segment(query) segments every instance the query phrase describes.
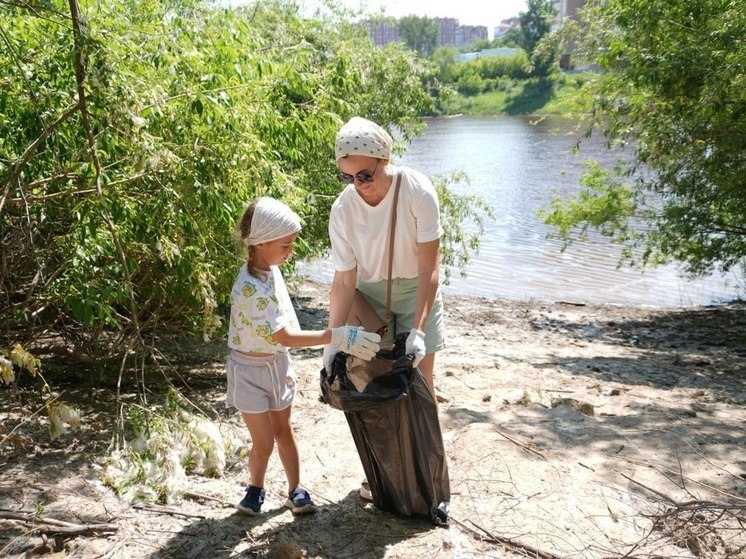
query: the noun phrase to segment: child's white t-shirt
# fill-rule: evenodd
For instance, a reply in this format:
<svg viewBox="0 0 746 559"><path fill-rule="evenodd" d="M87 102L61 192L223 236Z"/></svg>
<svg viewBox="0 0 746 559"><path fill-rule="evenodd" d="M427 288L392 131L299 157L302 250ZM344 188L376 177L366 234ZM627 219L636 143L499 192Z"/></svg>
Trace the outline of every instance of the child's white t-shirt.
<svg viewBox="0 0 746 559"><path fill-rule="evenodd" d="M252 276L248 271L248 265L242 266L231 292L231 310L228 337L228 347L245 352L276 353L287 351L286 348L272 339L271 334L288 327L299 328L298 321L290 298L282 295L286 293L278 266L271 266L271 274L261 277Z"/></svg>

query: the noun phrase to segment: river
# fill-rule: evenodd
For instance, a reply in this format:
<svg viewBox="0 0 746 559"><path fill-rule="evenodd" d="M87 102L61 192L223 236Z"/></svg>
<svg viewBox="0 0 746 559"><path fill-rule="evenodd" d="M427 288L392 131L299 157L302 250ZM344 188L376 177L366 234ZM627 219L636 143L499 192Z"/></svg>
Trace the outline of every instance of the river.
<svg viewBox="0 0 746 559"><path fill-rule="evenodd" d="M721 303L744 295L744 286L736 273L693 280L685 278L676 265L641 270L619 265L620 247L593 231L585 241L575 243L563 253L561 241L546 238L553 231L537 217L537 211L548 204L554 192L567 196L579 191L578 179L588 158L610 164L618 155L605 149L600 141L584 142L577 154L571 150L578 138L574 122L558 117L539 119L523 116L491 116L487 117L457 117L428 119L426 131L409 145L405 154L395 157L395 162L410 166L431 175L465 171L469 176L469 184L452 185L454 192L478 194L494 208L496 220L487 222L480 248L462 278L457 270L452 270L449 284L444 286L444 293L501 298L621 304L640 306L690 306ZM333 266L328 258L300 268L311 278L326 282L331 280Z"/></svg>

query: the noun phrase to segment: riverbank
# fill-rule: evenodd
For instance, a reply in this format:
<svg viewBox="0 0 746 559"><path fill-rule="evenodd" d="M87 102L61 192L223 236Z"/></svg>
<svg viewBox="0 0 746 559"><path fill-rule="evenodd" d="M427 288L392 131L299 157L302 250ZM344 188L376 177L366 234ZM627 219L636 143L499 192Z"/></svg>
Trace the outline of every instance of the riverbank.
<svg viewBox="0 0 746 559"><path fill-rule="evenodd" d="M589 101L582 96L583 86L593 77L593 73L562 73L555 80L540 81L536 79L519 80L504 78L500 88L472 95L455 94L442 104L443 116L462 114L466 115L481 116L502 114L507 115L580 115L589 113Z"/></svg>
<svg viewBox="0 0 746 559"><path fill-rule="evenodd" d="M449 296L445 298L449 347L439 355L436 374L440 420L449 462L451 489L451 526L437 529L427 522L379 512L356 495L363 472L343 414L319 401L318 374L322 358L320 349L292 351L300 388L293 413L306 484L320 508L314 515L296 519L282 508L285 479L275 454L269 465L265 514L256 518L239 517L233 508L248 480L241 460L221 478L189 477L189 494L178 506L130 505L117 500L102 483L96 458L103 453L116 421L115 379L97 378L94 390L66 390L65 396L81 408L84 428L50 444L39 421L29 421L15 430L13 444L6 440L0 449L0 509L82 525L107 524L114 531L45 537L5 515L0 547L11 558L34 546L81 558L188 558L245 557L344 559L418 558L619 557L628 552L637 557L744 557L746 489L746 305L664 309L473 298ZM245 436L239 417L222 411L224 343L183 345L171 359L195 403L220 415L222 430ZM300 320L306 329L326 326L327 286L307 282L294 294ZM33 412L6 397L0 405L5 431Z"/></svg>

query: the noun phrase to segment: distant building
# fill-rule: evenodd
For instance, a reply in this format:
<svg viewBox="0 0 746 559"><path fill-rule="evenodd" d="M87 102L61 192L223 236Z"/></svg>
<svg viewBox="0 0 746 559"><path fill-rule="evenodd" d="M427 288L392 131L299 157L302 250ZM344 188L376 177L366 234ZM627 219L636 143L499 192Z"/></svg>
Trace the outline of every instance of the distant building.
<svg viewBox="0 0 746 559"><path fill-rule="evenodd" d="M488 30L486 26L471 26L463 25L460 26L461 40L457 46L464 46L479 40L488 40Z"/></svg>
<svg viewBox="0 0 746 559"><path fill-rule="evenodd" d="M568 19L574 20L578 20L578 11L586 4L586 0L560 0L556 3L558 12L557 21L557 25L561 26L564 21ZM560 62L560 67L564 70L571 70L574 66L571 55L575 45L573 42L568 44L566 52L561 55Z"/></svg>
<svg viewBox="0 0 746 559"><path fill-rule="evenodd" d="M455 47L459 46L458 40L459 38L459 21L454 18L443 18L438 17L433 18L439 29L439 46L451 46Z"/></svg>
<svg viewBox="0 0 746 559"><path fill-rule="evenodd" d="M488 40L488 28L484 26L462 26L456 18L432 18L438 27L439 32L438 45L460 48L476 40ZM376 45L380 46L399 41L397 20L390 18L382 18L384 19L367 20L363 22L367 27L369 36Z"/></svg>
<svg viewBox="0 0 746 559"><path fill-rule="evenodd" d="M512 29L520 29L520 17L515 17L502 20L499 25L495 27L493 31L495 39L503 36Z"/></svg>
<svg viewBox="0 0 746 559"><path fill-rule="evenodd" d="M578 10L584 6L586 2L585 0L559 0L558 12L559 16L563 19L568 18L577 19Z"/></svg>
<svg viewBox="0 0 746 559"><path fill-rule="evenodd" d="M398 27L395 19L382 19L378 20L366 20L365 23L368 29L368 34L375 44L379 46L383 46L390 43L394 43L399 41L398 34Z"/></svg>

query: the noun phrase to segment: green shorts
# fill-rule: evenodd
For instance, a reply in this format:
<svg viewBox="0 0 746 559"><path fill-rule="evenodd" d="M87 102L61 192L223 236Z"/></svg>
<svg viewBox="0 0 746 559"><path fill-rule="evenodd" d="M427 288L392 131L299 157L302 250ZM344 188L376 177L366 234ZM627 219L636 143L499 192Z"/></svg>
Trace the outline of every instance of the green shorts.
<svg viewBox="0 0 746 559"><path fill-rule="evenodd" d="M416 297L418 278L397 278L392 280L391 299L391 318L387 335L381 342L382 346L391 345L396 334L410 331L414 326L414 316L416 305ZM425 328L425 337L426 353L433 353L445 348L445 330L443 318L443 304L441 292L438 288ZM381 318L385 320L387 281L369 283L359 282L357 287Z"/></svg>

